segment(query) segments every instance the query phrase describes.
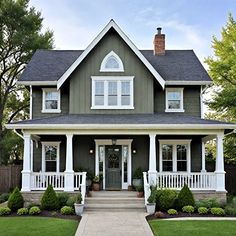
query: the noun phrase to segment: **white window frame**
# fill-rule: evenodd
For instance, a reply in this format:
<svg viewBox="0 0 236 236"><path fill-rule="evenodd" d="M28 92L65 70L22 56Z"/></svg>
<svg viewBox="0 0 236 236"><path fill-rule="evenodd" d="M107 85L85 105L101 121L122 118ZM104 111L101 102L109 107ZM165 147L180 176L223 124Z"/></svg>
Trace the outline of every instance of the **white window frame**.
<svg viewBox="0 0 236 236"><path fill-rule="evenodd" d="M93 76L91 77L92 81L92 93L91 91L92 99L91 97L92 104L91 109L134 109L134 91L133 84L134 76ZM114 106L109 106L108 103L108 81L117 81L117 88L118 104ZM130 83L130 105L121 105L121 81L129 81ZM95 105L95 82L98 81L104 81L104 105Z"/></svg>
<svg viewBox="0 0 236 236"><path fill-rule="evenodd" d="M178 171L179 172L187 173L191 173L191 139L185 140L179 139L181 140L165 140L159 139L159 172L169 172L167 171L163 171L163 162L162 149L162 145L171 145L173 146L172 155L173 171L171 172L177 172L177 149L177 145L186 145L187 147L187 154L186 152L187 158L187 171Z"/></svg>
<svg viewBox="0 0 236 236"><path fill-rule="evenodd" d="M165 99L166 107L165 112L184 112L185 110L184 111L183 98L183 92L184 88L181 88L173 87L171 88L166 88L165 93ZM168 108L168 92L180 92L181 95L180 100L180 108L178 109L172 109Z"/></svg>
<svg viewBox="0 0 236 236"><path fill-rule="evenodd" d="M42 111L40 112L45 113L61 113L61 94L60 90L58 90L55 88L42 88ZM46 101L46 92L58 92L58 108L56 109L46 109L45 103Z"/></svg>
<svg viewBox="0 0 236 236"><path fill-rule="evenodd" d="M60 171L60 143L62 142L56 142L52 141L54 142L41 142L42 146L42 164L41 169L42 167L42 172L45 172L46 170L46 160L45 156L46 158L45 151L45 146L55 146L57 147L57 151L56 166L56 173L59 173Z"/></svg>
<svg viewBox="0 0 236 236"><path fill-rule="evenodd" d="M112 51L106 55L103 60L100 67L100 72L124 72L124 68L123 63L119 56L113 51ZM119 66L118 68L106 68L106 64L108 60L110 57L114 57L116 60Z"/></svg>

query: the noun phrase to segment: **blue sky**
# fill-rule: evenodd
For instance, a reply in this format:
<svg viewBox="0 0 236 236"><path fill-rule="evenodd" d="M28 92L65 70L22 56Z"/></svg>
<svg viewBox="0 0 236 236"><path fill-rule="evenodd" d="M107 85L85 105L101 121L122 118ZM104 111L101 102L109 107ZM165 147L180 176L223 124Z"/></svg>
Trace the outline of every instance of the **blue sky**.
<svg viewBox="0 0 236 236"><path fill-rule="evenodd" d="M236 20L236 0L154 0L95 0L91 1L87 0L31 0L30 5L35 6L37 10L41 11L44 18L44 27L54 30L55 45L57 49L84 49L104 27L108 23L111 18L113 18L134 43L141 49L153 49L153 38L157 27L161 26L166 36L166 49L194 49L194 50L202 62L207 56L212 54L211 45L212 35L216 35L219 39L221 28L226 24L228 13L231 12Z"/></svg>

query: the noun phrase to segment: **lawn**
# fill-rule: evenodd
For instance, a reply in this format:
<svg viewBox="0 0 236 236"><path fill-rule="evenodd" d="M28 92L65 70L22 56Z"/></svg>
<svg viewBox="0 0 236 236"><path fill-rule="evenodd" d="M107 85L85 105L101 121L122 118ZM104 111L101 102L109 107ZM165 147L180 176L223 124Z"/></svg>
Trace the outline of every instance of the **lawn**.
<svg viewBox="0 0 236 236"><path fill-rule="evenodd" d="M74 236L78 225L78 221L74 220L60 219L56 218L40 217L2 217L1 219L0 217L0 222L1 236L33 236L31 235L38 236L66 236Z"/></svg>
<svg viewBox="0 0 236 236"><path fill-rule="evenodd" d="M154 220L150 220L149 223L155 236L181 236L185 235L198 236L231 236L236 235L236 221L212 220L196 220L176 221Z"/></svg>

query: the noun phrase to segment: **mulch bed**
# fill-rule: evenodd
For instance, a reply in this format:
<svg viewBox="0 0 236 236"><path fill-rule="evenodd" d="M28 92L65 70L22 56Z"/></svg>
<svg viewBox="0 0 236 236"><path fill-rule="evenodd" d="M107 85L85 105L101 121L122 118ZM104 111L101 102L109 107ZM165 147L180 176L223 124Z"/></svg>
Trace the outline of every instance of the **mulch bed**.
<svg viewBox="0 0 236 236"><path fill-rule="evenodd" d="M210 214L202 215L197 214L199 213L193 213L191 214L180 212L176 215L169 215L169 214L165 212L161 212L164 214L162 218L159 218L155 217L155 214L153 214L146 216L146 219L147 221L155 219L163 219L172 218L189 217L216 217L214 218L221 217L236 217L236 215L232 215L218 216Z"/></svg>
<svg viewBox="0 0 236 236"><path fill-rule="evenodd" d="M16 212L12 213L9 215L3 216L6 217L26 217L33 216L46 217L57 218L64 219L68 219L80 221L82 217L81 216L73 215L63 215L59 212L55 211L50 211L42 210L40 214L36 215L24 215L18 216Z"/></svg>

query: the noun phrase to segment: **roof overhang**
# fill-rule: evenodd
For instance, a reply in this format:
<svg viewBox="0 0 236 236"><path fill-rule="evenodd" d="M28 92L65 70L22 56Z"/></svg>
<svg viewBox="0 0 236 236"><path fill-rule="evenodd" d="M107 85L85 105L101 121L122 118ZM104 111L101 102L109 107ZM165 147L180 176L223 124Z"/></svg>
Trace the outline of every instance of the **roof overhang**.
<svg viewBox="0 0 236 236"><path fill-rule="evenodd" d="M214 83L211 81L176 81L172 80L174 81L167 81L166 80L165 85L210 85Z"/></svg>
<svg viewBox="0 0 236 236"><path fill-rule="evenodd" d="M57 85L57 81L17 81L17 84L21 85L30 86L55 86Z"/></svg>

